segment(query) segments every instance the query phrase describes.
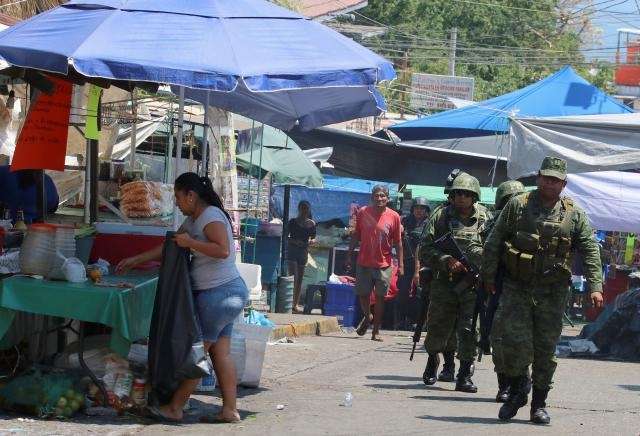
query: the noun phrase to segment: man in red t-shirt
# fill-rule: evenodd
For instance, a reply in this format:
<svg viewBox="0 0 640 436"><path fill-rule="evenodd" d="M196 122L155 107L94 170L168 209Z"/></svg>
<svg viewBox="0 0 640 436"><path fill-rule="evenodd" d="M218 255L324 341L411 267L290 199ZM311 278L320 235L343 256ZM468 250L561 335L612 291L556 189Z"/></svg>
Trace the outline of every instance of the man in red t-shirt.
<svg viewBox="0 0 640 436"><path fill-rule="evenodd" d="M377 296L374 310L372 340L381 341L378 335L384 312L384 297L390 286L392 271L392 249L395 245L398 259L398 275L404 274L403 251L401 236L401 220L399 215L394 211L388 208L389 195L387 187L382 185L375 185L372 191L372 204L358 211L355 231L352 235L347 258L346 266L350 267L354 249L360 242L360 248L357 260L356 275L356 290L364 316L357 329L358 335L363 336L366 332L371 321L369 300L372 288Z"/></svg>

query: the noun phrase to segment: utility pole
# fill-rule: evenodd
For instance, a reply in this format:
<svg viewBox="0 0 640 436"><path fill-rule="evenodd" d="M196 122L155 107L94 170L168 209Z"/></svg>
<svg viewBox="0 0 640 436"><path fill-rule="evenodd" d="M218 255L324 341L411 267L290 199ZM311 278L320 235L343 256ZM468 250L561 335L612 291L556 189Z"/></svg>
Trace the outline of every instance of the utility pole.
<svg viewBox="0 0 640 436"><path fill-rule="evenodd" d="M457 28L455 27L451 29L450 42L450 46L449 69L449 73L451 76L455 76L456 55L457 43Z"/></svg>

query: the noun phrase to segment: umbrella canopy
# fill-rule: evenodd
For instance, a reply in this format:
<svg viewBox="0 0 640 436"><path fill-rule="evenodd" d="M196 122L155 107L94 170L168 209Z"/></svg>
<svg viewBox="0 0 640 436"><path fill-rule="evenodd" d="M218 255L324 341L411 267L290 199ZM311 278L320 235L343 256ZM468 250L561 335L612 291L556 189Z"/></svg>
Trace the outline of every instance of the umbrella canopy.
<svg viewBox="0 0 640 436"><path fill-rule="evenodd" d="M319 170L305 155L295 142L287 137L284 133L271 127L266 126L261 129L262 139L258 141L257 136L252 142L255 146L252 154L250 150L236 156L237 165L246 172L261 178L268 172L272 174L276 183L284 184L303 185L309 187L323 187L323 177ZM262 142L262 151L258 148Z"/></svg>
<svg viewBox="0 0 640 436"><path fill-rule="evenodd" d="M224 108L260 120L260 113L273 111L262 119L269 124L288 129L297 124L304 128L311 128L319 122L325 123L377 114L385 107L373 87L378 81L395 79L393 67L388 61L331 29L264 0L163 0L73 0L68 3L21 22L0 34L0 55L11 65L63 74L78 74L89 78L164 83L213 92L210 103ZM316 101L311 112L304 105ZM260 102L256 107L250 104L253 99ZM344 88L354 88L342 95ZM337 102L338 110L330 112ZM233 99L234 95L238 96L237 105Z"/></svg>

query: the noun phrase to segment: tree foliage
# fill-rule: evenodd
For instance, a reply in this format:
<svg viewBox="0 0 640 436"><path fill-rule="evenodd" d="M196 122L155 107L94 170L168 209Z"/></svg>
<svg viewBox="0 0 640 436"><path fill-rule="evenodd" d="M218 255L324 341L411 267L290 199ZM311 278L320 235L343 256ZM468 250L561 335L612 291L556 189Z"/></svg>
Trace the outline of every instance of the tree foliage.
<svg viewBox="0 0 640 436"><path fill-rule="evenodd" d="M582 44L597 34L590 20L590 14L580 11L580 7L589 6L589 2L574 0L481 0L477 2L466 0L369 0L368 7L362 10L358 20L362 24L382 24L391 26L386 34L376 39L362 42L393 61L398 69L402 70L397 84L393 84L386 92L397 106L408 106L407 87L410 83L411 72L424 72L448 75L449 37L451 28L457 28L456 75L475 77L476 81L475 100L481 100L509 92L534 82L558 70L562 65L569 64L597 85L609 89L613 70L605 64L589 65L580 50Z"/></svg>

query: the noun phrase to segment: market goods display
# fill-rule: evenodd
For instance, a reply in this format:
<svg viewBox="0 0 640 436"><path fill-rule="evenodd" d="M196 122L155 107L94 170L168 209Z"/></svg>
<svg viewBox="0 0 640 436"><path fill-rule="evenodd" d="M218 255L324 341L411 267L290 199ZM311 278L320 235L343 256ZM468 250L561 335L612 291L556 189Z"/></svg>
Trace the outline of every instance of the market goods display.
<svg viewBox="0 0 640 436"><path fill-rule="evenodd" d="M68 418L85 406L85 396L82 391L80 377L74 372L62 369L43 367L33 367L22 374L12 379L5 385L0 388L0 406L4 409L40 417L52 416L62 418Z"/></svg>
<svg viewBox="0 0 640 436"><path fill-rule="evenodd" d="M163 216L171 214L173 209L173 186L169 184L163 184L158 182L142 181L135 181L120 186L121 194L120 209L123 214L130 218L143 218Z"/></svg>

